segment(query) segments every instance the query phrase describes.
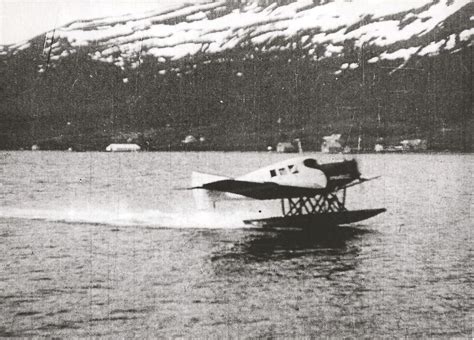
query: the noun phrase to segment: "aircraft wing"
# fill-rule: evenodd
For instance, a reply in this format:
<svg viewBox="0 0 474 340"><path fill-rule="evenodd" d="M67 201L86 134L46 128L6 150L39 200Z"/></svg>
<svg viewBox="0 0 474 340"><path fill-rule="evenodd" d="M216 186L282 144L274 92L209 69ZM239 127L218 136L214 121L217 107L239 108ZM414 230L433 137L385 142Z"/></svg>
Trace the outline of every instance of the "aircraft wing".
<svg viewBox="0 0 474 340"><path fill-rule="evenodd" d="M255 199L264 200L313 196L322 191L321 189L306 188L293 186L281 185L271 182L257 182L245 181L230 179L225 179L203 184L203 185L191 188L192 189L203 189L230 193L244 196Z"/></svg>

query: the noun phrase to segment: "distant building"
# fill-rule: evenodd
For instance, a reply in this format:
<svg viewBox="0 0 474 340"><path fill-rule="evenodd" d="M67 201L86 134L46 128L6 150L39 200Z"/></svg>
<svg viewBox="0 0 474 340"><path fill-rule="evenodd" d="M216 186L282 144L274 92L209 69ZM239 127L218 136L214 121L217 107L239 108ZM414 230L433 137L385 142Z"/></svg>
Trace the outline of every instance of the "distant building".
<svg viewBox="0 0 474 340"><path fill-rule="evenodd" d="M343 152L343 147L341 141L341 134L331 134L333 135L323 137L323 142L321 146L321 152L326 153L338 153Z"/></svg>
<svg viewBox="0 0 474 340"><path fill-rule="evenodd" d="M182 143L185 144L189 144L196 143L197 141L197 139L192 135L188 135L188 137L187 135L183 141L182 139Z"/></svg>
<svg viewBox="0 0 474 340"><path fill-rule="evenodd" d="M404 140L399 143L402 147L403 151L423 151L427 150L427 140L421 139L414 139L410 140Z"/></svg>
<svg viewBox="0 0 474 340"><path fill-rule="evenodd" d="M375 144L374 151L377 152L383 152L384 150L384 146L381 144Z"/></svg>
<svg viewBox="0 0 474 340"><path fill-rule="evenodd" d="M110 144L110 145L106 147L106 151L111 152L133 152L140 151L140 146L136 144Z"/></svg>
<svg viewBox="0 0 474 340"><path fill-rule="evenodd" d="M382 151L387 152L401 152L403 151L403 147L400 145L395 146L391 145L390 145L383 149L385 150Z"/></svg>
<svg viewBox="0 0 474 340"><path fill-rule="evenodd" d="M297 152L296 148L295 147L292 143L288 142L279 142L277 145L276 150L277 152L282 153L292 153Z"/></svg>
<svg viewBox="0 0 474 340"><path fill-rule="evenodd" d="M302 147L300 139L299 140L298 138L293 140L293 142L280 142L277 144L276 151L280 153L302 153Z"/></svg>

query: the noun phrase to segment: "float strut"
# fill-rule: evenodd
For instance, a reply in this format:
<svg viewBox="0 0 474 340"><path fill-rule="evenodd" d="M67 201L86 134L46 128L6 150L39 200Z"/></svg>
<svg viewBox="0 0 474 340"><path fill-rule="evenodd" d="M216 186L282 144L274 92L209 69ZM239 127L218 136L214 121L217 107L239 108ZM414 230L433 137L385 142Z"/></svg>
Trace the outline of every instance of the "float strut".
<svg viewBox="0 0 474 340"><path fill-rule="evenodd" d="M305 215L332 212L346 211L345 202L346 193L344 188L342 199L342 203L336 193L319 194L312 197L287 198L281 199L281 206L283 217L292 216ZM289 202L287 210L285 201Z"/></svg>

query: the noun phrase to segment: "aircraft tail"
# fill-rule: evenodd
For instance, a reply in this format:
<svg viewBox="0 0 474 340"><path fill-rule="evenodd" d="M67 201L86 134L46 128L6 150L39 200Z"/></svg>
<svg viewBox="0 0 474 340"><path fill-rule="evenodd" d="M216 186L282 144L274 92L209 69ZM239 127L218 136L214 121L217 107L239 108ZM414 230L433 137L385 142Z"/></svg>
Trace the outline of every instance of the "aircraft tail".
<svg viewBox="0 0 474 340"><path fill-rule="evenodd" d="M215 202L221 199L224 193L214 191L210 191L199 187L201 187L205 184L211 183L216 181L228 179L229 177L222 176L204 173L198 172L192 172L191 183L193 191L193 195L196 205L199 210L209 209L215 206Z"/></svg>

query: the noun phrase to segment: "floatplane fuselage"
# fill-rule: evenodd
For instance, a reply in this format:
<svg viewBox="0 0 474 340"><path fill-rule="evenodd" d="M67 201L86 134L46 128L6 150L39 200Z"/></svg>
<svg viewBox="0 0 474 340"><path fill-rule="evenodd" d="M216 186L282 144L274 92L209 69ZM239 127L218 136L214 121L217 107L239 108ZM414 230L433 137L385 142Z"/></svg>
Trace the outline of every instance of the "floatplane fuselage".
<svg viewBox="0 0 474 340"><path fill-rule="evenodd" d="M339 162L320 164L315 158L307 157L298 157L273 164L259 169L239 177L233 178L197 172L192 173L192 188L197 205L200 209L221 200L244 199L267 200L281 199L282 216L262 219L244 220L245 223L261 225L318 224L346 224L366 219L385 211L385 209L376 209L352 211L347 210L345 206L346 188L371 180L361 177L356 160L346 160Z"/></svg>

